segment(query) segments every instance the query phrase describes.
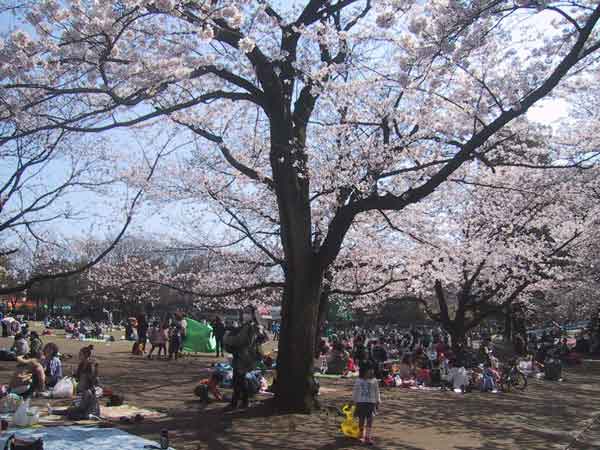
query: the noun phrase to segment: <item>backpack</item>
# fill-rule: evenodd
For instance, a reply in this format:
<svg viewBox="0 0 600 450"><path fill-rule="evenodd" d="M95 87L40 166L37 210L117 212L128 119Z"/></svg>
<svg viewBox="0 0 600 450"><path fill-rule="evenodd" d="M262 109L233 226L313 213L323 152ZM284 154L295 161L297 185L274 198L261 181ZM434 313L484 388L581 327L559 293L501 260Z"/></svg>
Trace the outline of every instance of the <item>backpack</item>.
<svg viewBox="0 0 600 450"><path fill-rule="evenodd" d="M230 353L234 353L239 351L243 347L247 344L246 333L240 333L244 328L244 326L232 329L225 334L223 338L223 346L226 352Z"/></svg>

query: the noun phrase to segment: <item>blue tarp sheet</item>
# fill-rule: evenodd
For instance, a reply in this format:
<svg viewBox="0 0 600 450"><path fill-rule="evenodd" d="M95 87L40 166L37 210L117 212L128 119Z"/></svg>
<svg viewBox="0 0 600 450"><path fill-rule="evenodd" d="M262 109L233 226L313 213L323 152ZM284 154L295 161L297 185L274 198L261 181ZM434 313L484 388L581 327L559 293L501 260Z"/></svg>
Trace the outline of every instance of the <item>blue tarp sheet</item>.
<svg viewBox="0 0 600 450"><path fill-rule="evenodd" d="M160 448L156 442L150 441L115 428L101 428L77 426L62 426L58 427L50 427L9 430L3 433L0 439L0 449L4 449L6 439L14 433L19 438L33 439L42 438L44 443L44 450L141 450L145 448Z"/></svg>

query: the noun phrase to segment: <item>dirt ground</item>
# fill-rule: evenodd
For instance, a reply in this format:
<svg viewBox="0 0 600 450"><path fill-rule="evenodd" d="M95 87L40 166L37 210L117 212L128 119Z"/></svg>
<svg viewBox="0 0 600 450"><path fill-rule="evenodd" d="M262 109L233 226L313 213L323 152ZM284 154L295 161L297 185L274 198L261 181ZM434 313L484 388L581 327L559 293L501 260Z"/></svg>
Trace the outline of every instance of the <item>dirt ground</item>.
<svg viewBox="0 0 600 450"><path fill-rule="evenodd" d="M600 361L586 361L583 366L565 371L566 382L556 383L530 379L530 385L524 393L462 395L449 392L427 392L393 388L382 391L382 406L375 422L375 449L413 450L422 449L434 450L563 449L600 449L600 409L596 400L600 393ZM338 426L342 419L334 411L351 398L352 380L321 380L321 411L311 415L273 415L268 398L257 399L247 411L228 413L223 412L224 403L212 403L204 408L193 394L193 388L216 359L208 355L189 357L173 362L134 357L130 353L130 342L95 343L103 384L124 395L128 404L167 412L167 418L130 425L116 425L125 430L157 441L161 428L169 429L173 448L180 450L199 450L302 449L329 450L362 448L356 441L343 437ZM65 362L65 373L70 373L76 364L77 353L82 343L58 337L44 337L45 342L55 341L63 353L73 355L73 359ZM8 382L15 363L0 362L0 383ZM10 347L12 339L0 339L0 348ZM45 405L47 400L38 400L38 405Z"/></svg>

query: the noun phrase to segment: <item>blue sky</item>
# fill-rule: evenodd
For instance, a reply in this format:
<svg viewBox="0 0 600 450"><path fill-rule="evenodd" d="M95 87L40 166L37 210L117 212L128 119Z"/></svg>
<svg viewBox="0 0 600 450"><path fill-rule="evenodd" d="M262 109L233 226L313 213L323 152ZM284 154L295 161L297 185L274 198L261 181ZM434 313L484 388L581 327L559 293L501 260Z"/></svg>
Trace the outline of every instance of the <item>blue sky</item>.
<svg viewBox="0 0 600 450"><path fill-rule="evenodd" d="M114 196L107 198L100 197L81 192L72 193L66 198L78 209L85 210L87 217L79 221L61 223L57 228L58 232L64 235L83 236L94 234L103 237L120 228L123 218L123 214L115 214L126 204L122 199L127 197L124 188L119 188ZM172 224L161 219L160 214L157 214L155 208L145 207L140 210L131 229L132 233L149 233L176 236L180 238L185 238L185 234L174 228ZM568 104L564 101L545 101L530 110L528 114L530 119L547 124L552 124L566 117L568 113ZM15 18L12 14L2 14L0 18L0 30L4 33L11 31L17 24ZM183 223L187 215L185 203L169 205L169 214ZM134 144L128 141L127 133L119 133L121 136L118 143L121 146L130 147ZM276 1L272 3L277 6L280 1ZM0 177L3 170L0 166ZM295 0L295 4L301 3Z"/></svg>

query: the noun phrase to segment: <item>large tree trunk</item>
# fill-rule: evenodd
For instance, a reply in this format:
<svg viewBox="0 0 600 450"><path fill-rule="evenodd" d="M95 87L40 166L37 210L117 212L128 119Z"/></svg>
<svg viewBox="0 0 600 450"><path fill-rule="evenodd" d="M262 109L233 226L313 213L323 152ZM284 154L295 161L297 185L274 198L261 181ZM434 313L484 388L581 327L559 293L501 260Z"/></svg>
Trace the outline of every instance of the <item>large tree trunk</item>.
<svg viewBox="0 0 600 450"><path fill-rule="evenodd" d="M464 326L464 323L455 320L451 324L447 329L448 333L450 334L451 340L452 348L454 352L458 351L462 347L466 346L467 341L466 336L467 331Z"/></svg>
<svg viewBox="0 0 600 450"><path fill-rule="evenodd" d="M277 365L276 404L281 410L299 412L311 412L315 403L313 374L314 346L317 333L319 307L323 273L313 249L308 180L298 176L296 165L298 155L302 154L303 141L294 131L288 110L284 108L271 123L271 150L270 154L273 177L279 212L281 240L285 258L284 266L285 286L282 301L282 318Z"/></svg>
<svg viewBox="0 0 600 450"><path fill-rule="evenodd" d="M319 302L320 298L321 280L319 276L310 274L308 269L304 273L288 276L282 304L282 321L277 364L277 382L276 401L278 408L285 411L304 412L309 412L315 407L315 388L313 375L314 351L314 343L317 335Z"/></svg>
<svg viewBox="0 0 600 450"><path fill-rule="evenodd" d="M510 304L505 307L505 316L504 337L504 341L510 343L513 339L513 313Z"/></svg>
<svg viewBox="0 0 600 450"><path fill-rule="evenodd" d="M332 277L331 271L327 271L324 276L324 280L325 282L322 288L320 298L318 311L317 328L317 332L315 338L315 355L317 354L320 342L325 333L326 323L329 312L330 303L329 298L331 287L330 289L330 284Z"/></svg>

